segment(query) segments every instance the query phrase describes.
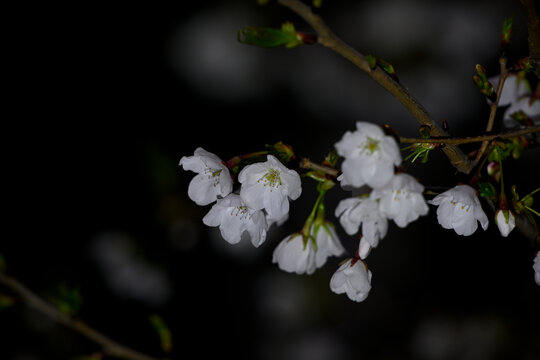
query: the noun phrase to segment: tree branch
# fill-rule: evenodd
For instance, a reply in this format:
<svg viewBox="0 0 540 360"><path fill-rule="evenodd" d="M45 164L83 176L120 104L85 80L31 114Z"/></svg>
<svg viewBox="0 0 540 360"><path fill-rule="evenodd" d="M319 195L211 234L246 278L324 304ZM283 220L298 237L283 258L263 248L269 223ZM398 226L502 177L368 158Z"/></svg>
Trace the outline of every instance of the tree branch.
<svg viewBox="0 0 540 360"><path fill-rule="evenodd" d="M540 23L537 11L534 0L521 0L522 5L525 11L527 22L528 33L529 55L529 59L531 63L535 68L538 77L540 74Z"/></svg>
<svg viewBox="0 0 540 360"><path fill-rule="evenodd" d="M131 349L114 341L91 327L82 321L74 318L60 311L55 307L45 301L17 280L0 271L0 283L15 292L28 306L42 313L51 319L72 329L102 347L105 354L109 356L129 360L159 360L154 358Z"/></svg>
<svg viewBox="0 0 540 360"><path fill-rule="evenodd" d="M537 132L540 132L540 125L531 127L515 131L504 133L487 135L483 135L474 137L452 138L433 138L423 139L400 137L399 139L401 143L434 143L451 144L455 145L471 143L478 142L488 142L496 138L505 139L519 136Z"/></svg>
<svg viewBox="0 0 540 360"><path fill-rule="evenodd" d="M413 116L421 125L429 125L433 136L445 137L449 136L431 117L423 106L401 85L395 81L386 73L378 67L372 69L364 56L344 42L334 34L332 32L320 17L312 12L310 7L297 0L278 0L278 3L292 10L300 16L314 29L318 36L318 43L333 50L350 61L365 72L384 88L392 94ZM453 166L459 171L468 174L472 168L472 163L464 153L457 147L453 145L449 145L443 149Z"/></svg>

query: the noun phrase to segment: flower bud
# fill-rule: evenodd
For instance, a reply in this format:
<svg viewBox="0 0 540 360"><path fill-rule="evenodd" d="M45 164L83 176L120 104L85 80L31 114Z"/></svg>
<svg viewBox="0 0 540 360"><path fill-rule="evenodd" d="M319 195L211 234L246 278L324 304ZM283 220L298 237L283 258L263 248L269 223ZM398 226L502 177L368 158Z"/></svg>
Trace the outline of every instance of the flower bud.
<svg viewBox="0 0 540 360"><path fill-rule="evenodd" d="M503 237L507 237L512 230L514 229L515 225L515 218L512 211L499 209L495 215L495 221L498 227L500 232Z"/></svg>

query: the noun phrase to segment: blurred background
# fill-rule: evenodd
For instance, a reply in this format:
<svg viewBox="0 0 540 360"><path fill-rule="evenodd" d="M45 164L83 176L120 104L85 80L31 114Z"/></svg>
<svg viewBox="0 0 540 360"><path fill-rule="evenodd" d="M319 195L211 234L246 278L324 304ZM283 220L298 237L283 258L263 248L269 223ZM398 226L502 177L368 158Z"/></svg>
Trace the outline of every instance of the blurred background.
<svg viewBox="0 0 540 360"><path fill-rule="evenodd" d="M210 207L198 207L187 196L187 187L194 174L180 169L178 161L200 146L224 159L261 149L280 140L293 146L297 154L320 162L347 130L354 130L356 120L390 125L403 136L416 136L418 127L411 115L381 87L345 60L321 46L265 49L239 44L236 31L245 25L278 27L291 20L298 30L311 32L299 17L275 4L262 7L248 1L235 1L45 4L25 7L11 13L17 21L7 35L16 45L9 58L15 60L6 71L15 78L5 101L13 110L4 133L6 224L0 247L10 273L46 299L55 301L66 288L80 295L79 317L115 340L156 357L319 360L334 359L540 359L540 288L534 281L532 245L515 230L507 239L499 236L490 208L484 207L491 220L489 229L464 238L437 225L435 210L402 230L392 223L388 234L366 260L373 274L372 289L367 300L359 304L329 290L329 280L342 258L332 258L311 277L284 273L271 263L272 251L282 238L300 229L315 198L315 185L307 179L303 184L303 197L292 203L290 221L271 231L265 243L255 250L248 241L232 246L222 240L217 229L205 227L201 220ZM319 12L338 36L365 54L373 54L393 64L401 81L438 121L447 120L453 136L482 134L490 109L471 80L476 63L484 64L490 77L498 73L499 33L505 17L515 15L510 61L528 55L523 11L519 1L327 1ZM0 310L0 358L14 360L73 359L100 351L96 345L22 304ZM538 187L539 149L527 150L522 159L505 164L505 181L524 195ZM452 186L467 179L456 174L442 154L434 153L429 164L414 163L407 170L427 186ZM148 317L160 315L173 335L173 352L165 355ZM338 227L343 244L352 256L359 241ZM337 188L329 192L328 210L350 194Z"/></svg>

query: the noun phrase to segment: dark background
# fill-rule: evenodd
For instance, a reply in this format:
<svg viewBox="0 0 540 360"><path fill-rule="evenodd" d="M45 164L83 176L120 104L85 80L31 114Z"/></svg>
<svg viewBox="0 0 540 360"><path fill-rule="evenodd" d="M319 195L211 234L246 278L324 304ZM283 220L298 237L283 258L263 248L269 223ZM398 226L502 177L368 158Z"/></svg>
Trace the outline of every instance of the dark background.
<svg viewBox="0 0 540 360"><path fill-rule="evenodd" d="M342 259L332 258L311 277L287 274L271 263L272 250L281 239L302 227L316 193L308 178L303 184L303 196L291 205L291 219L280 228L274 228L263 245L255 250L248 242L232 246L221 239L218 232L203 225L201 219L210 207L198 207L187 198L187 187L193 175L177 166L181 156L189 156L199 146L226 159L281 141L292 145L297 154L319 162L356 120L392 125L402 136L417 136L417 123L396 100L350 63L320 45L293 49L261 49L237 43L236 30L247 25L279 27L284 21L293 21L299 30L310 31L298 17L277 5L258 7L255 1L201 1L197 2L53 5L24 6L10 13L16 22L8 31L9 49L7 114L4 128L5 228L0 245L9 273L47 299L57 297L61 286L78 289L82 297L81 318L107 335L138 350L162 357L158 338L147 318L158 313L172 330L174 347L171 358L321 359L537 359L540 355L540 287L534 283L532 245L515 230L507 239L499 235L490 209L483 204L491 225L469 237L460 237L438 226L434 211L403 229L391 224L388 235L366 260L374 276L368 300L358 304L329 290L329 279ZM384 1L326 1L320 12L337 34L365 54L372 53L394 64L400 79L438 121L447 120L454 136L482 133L490 109L471 81L476 62L485 65L490 76L498 73L499 31L505 16L516 15L511 60L526 56L526 29L519 1ZM13 360L72 359L99 351L98 346L20 304L0 311L0 358ZM525 194L538 187L538 148L505 165L505 181ZM467 179L456 175L444 156L436 153L428 164L413 163L407 170L427 186L452 186ZM350 194L336 188L329 195L328 210ZM352 255L359 240L339 230L343 244Z"/></svg>

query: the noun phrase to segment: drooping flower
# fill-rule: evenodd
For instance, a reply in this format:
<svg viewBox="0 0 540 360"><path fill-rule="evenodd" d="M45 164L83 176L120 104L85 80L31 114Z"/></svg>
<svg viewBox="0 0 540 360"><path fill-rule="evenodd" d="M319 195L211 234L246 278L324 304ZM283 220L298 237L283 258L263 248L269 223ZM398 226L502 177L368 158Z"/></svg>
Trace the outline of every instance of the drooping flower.
<svg viewBox="0 0 540 360"><path fill-rule="evenodd" d="M188 188L188 197L197 204L202 206L207 205L217 200L218 198L226 196L232 192L233 182L229 170L223 163L221 159L214 154L207 151L200 147L195 150L194 156L186 156L182 157L179 163L185 170L189 170L198 173L191 181Z"/></svg>
<svg viewBox="0 0 540 360"><path fill-rule="evenodd" d="M512 230L514 229L515 225L515 218L512 212L513 211L498 209L495 215L495 221L498 227L500 232L503 237L507 237Z"/></svg>
<svg viewBox="0 0 540 360"><path fill-rule="evenodd" d="M317 246L315 253L315 260L316 268L322 267L326 263L328 256L339 256L346 252L337 235L334 225L327 221L323 221L320 223L315 223L312 228L311 234L314 238Z"/></svg>
<svg viewBox="0 0 540 360"><path fill-rule="evenodd" d="M506 77L498 104L499 107L507 107L503 116L503 120L505 127L514 127L517 123L512 117L512 115L518 112L523 112L537 124L540 120L540 99L534 97L532 94L531 86L526 78L520 76L516 73L511 73ZM499 83L500 76L496 76L489 79L491 83L495 86Z"/></svg>
<svg viewBox="0 0 540 360"><path fill-rule="evenodd" d="M217 201L203 219L203 223L208 226L215 227L219 226L222 237L231 244L235 244L239 242L246 231L249 234L252 244L256 247L260 246L266 239L267 224L264 213L260 210L253 210L246 206L238 194L230 194L223 199L218 199Z"/></svg>
<svg viewBox="0 0 540 360"><path fill-rule="evenodd" d="M393 137L387 136L379 126L365 122L356 122L357 130L353 132L347 131L339 142L334 145L339 155L344 157L345 159L342 165L342 173L338 179L342 186L360 187L366 184L373 188L376 188L384 185L390 180L394 173L394 166L401 165L401 156L398 145Z"/></svg>
<svg viewBox="0 0 540 360"><path fill-rule="evenodd" d="M533 264L533 268L535 272L535 281L539 286L540 284L540 250L536 255Z"/></svg>
<svg viewBox="0 0 540 360"><path fill-rule="evenodd" d="M279 268L287 272L301 274L311 274L316 271L315 250L310 241L304 242L304 237L299 233L294 233L296 234L289 235L278 244L273 253L272 263L277 263Z"/></svg>
<svg viewBox="0 0 540 360"><path fill-rule="evenodd" d="M373 247L377 247L380 239L384 238L387 232L388 226L387 218L380 213L378 201L367 197L354 197L341 200L335 211L335 216L339 217L340 223L345 230L347 234L352 235L356 234L362 225L362 235L359 254L361 259L365 259Z"/></svg>
<svg viewBox="0 0 540 360"><path fill-rule="evenodd" d="M488 219L482 208L479 200L474 189L468 185L458 185L451 189L438 195L432 200L427 202L433 205L438 205L437 214L438 221L441 226L446 229L454 229L458 235L468 236L474 233L478 227L477 220L485 231L489 223Z"/></svg>
<svg viewBox="0 0 540 360"><path fill-rule="evenodd" d="M322 267L330 256L339 256L343 254L345 250L340 242L334 227L329 221L323 221L322 223L313 225L310 230L310 236L306 238L301 233L297 233L290 235L283 239L273 252L273 263L277 263L280 269L288 272L300 274L310 274L314 273L316 269Z"/></svg>
<svg viewBox="0 0 540 360"><path fill-rule="evenodd" d="M238 175L238 179L241 184L240 195L245 203L251 208L257 210L265 209L270 219L277 220L281 219L289 213L289 199L294 200L300 196L301 192L301 179L297 172L286 167L277 159L273 155L268 155L266 162L252 164L245 167Z"/></svg>
<svg viewBox="0 0 540 360"><path fill-rule="evenodd" d="M399 227L404 228L411 222L428 213L429 209L422 194L424 187L413 177L405 173L395 174L385 187L373 190L370 196L374 199L379 199L379 208L381 215L393 220Z"/></svg>
<svg viewBox="0 0 540 360"><path fill-rule="evenodd" d="M350 258L343 263L333 275L330 281L330 287L333 292L339 294L346 293L349 298L350 299L357 302L361 302L366 299L371 289L371 282L372 274L370 270L368 270L364 262L356 258Z"/></svg>

